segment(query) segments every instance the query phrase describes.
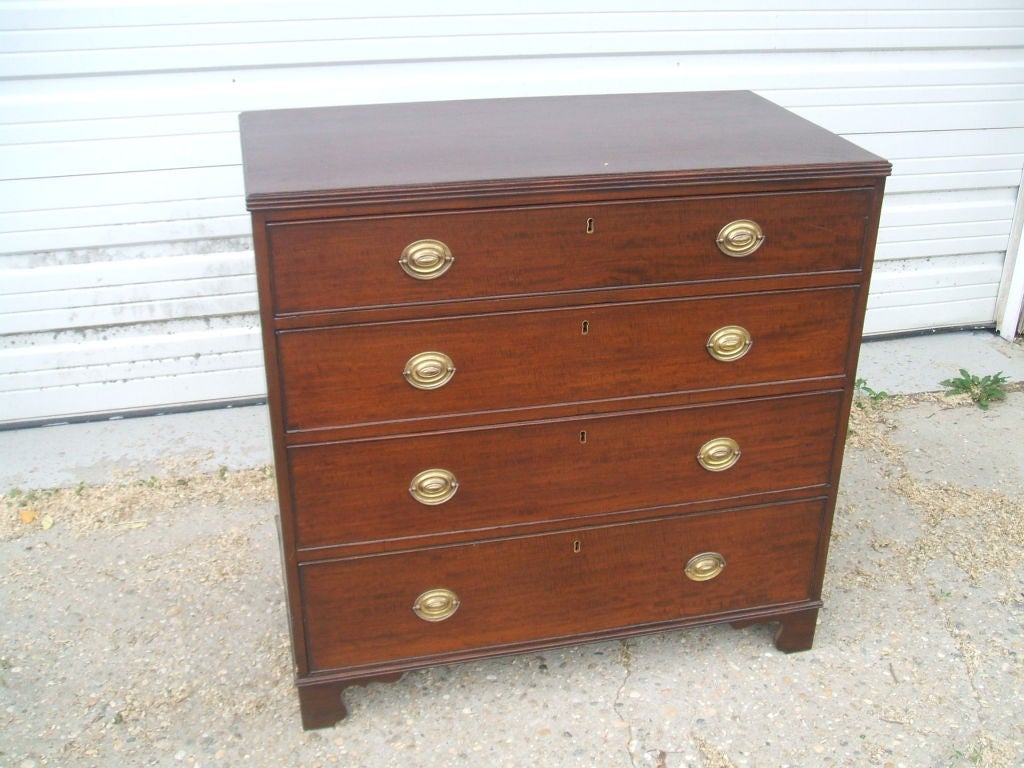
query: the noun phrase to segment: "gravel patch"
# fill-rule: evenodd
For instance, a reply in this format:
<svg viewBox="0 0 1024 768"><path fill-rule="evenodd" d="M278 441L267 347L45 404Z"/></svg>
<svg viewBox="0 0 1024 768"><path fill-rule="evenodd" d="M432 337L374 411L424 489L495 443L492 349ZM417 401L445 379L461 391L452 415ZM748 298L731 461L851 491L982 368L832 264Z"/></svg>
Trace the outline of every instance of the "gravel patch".
<svg viewBox="0 0 1024 768"><path fill-rule="evenodd" d="M998 574L1009 578L1020 567L1024 551L1024 449L1018 433L1018 444L1000 439L1007 427L998 421L998 411L982 412L965 396L925 395L889 398L877 403L862 401L852 410L848 446L881 456L890 492L921 511L924 530L914 542L877 541L876 546L894 546L903 578L909 581L936 558L949 554L976 584L985 574ZM979 422L988 420L999 433L991 436L986 474L976 467L974 477L991 479L995 473L999 490L987 490L983 479L965 486L943 478L958 471L963 460L957 446L963 441L955 424L966 418ZM944 413L954 413L951 446L939 451L932 442L933 455L927 471L912 472L908 463L915 458L913 440L901 435L912 430L907 424L927 421ZM1024 394L1017 389L1006 402L993 408L1021 408L1024 404ZM910 410L919 411L909 423L907 414Z"/></svg>
<svg viewBox="0 0 1024 768"><path fill-rule="evenodd" d="M138 529L144 527L157 517L172 510L190 506L213 507L225 506L234 507L251 502L266 502L275 498L274 471L269 467L245 470L230 470L222 468L216 472L196 472L197 459L162 462L160 474L142 480L129 473L103 484L81 484L70 488L36 489L12 489L0 498L0 540L12 540L34 532L58 526L76 533L118 527Z"/></svg>

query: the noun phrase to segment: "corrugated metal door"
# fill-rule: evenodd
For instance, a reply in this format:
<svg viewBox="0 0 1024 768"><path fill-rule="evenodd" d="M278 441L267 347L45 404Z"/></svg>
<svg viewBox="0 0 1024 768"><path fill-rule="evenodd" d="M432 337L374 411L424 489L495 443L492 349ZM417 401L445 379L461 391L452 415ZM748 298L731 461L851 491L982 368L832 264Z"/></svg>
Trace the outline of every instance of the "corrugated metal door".
<svg viewBox="0 0 1024 768"><path fill-rule="evenodd" d="M639 10L623 0L493 2L385 0L377 2L167 2L0 2L0 424L261 398L264 390L247 219L243 203L235 116L242 110L334 104L578 93L727 89L754 90L894 161L879 241L877 270L867 323L867 333L995 323L999 287L1011 278L1006 252L1024 155L1024 15L1018 1L959 2L780 1L767 8L753 0L694 3L649 1Z"/></svg>

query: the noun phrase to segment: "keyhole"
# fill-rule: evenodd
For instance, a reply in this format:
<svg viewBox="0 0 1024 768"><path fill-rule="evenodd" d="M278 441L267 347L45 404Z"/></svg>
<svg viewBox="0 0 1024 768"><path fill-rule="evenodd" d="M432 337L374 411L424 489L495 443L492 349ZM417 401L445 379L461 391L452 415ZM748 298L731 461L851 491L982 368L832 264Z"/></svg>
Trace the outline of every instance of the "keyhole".
<svg viewBox="0 0 1024 768"><path fill-rule="evenodd" d="M586 234L593 234L595 229L595 223L593 218L587 218L586 223Z"/></svg>
<svg viewBox="0 0 1024 768"><path fill-rule="evenodd" d="M578 554L581 550L581 541L579 540L574 540L573 545L573 552Z"/></svg>
<svg viewBox="0 0 1024 768"><path fill-rule="evenodd" d="M587 441L588 436L586 431L584 430L579 432L579 440L581 444L585 444Z"/></svg>
<svg viewBox="0 0 1024 768"><path fill-rule="evenodd" d="M583 321L581 325L581 331L582 335L587 335L589 332L589 321Z"/></svg>

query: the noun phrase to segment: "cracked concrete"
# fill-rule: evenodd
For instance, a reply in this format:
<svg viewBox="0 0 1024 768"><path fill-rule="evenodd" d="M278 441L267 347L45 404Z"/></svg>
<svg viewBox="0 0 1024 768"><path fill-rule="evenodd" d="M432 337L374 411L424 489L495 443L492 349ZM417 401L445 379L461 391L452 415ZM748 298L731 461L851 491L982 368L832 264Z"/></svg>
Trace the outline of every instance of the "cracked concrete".
<svg viewBox="0 0 1024 768"><path fill-rule="evenodd" d="M935 397L863 408L853 421L826 580L825 601L813 650L787 656L774 650L770 624L742 629L714 626L412 672L397 682L348 689L350 718L334 728L304 734L291 681L272 501L264 496L182 497L169 506L124 509L114 523L87 528L55 514L51 528L32 527L0 544L0 765L18 768L111 766L424 766L493 765L614 768L897 767L1010 768L1024 764L1024 446L1024 391L984 412ZM39 431L66 448L58 431Z"/></svg>
<svg viewBox="0 0 1024 768"><path fill-rule="evenodd" d="M626 717L622 717L621 710L623 706L622 696L628 685L632 674L632 657L630 649L629 639L619 641L619 663L623 670L623 679L615 695L614 708L626 729L626 750L632 766L638 766L635 757L636 742L633 728Z"/></svg>

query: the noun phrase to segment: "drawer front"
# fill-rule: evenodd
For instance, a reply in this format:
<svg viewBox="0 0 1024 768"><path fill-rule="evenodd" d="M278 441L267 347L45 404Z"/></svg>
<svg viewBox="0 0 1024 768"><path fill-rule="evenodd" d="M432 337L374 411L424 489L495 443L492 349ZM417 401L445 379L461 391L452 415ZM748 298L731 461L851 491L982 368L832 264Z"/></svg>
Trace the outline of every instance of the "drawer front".
<svg viewBox="0 0 1024 768"><path fill-rule="evenodd" d="M822 506L818 501L778 506L564 532L305 565L300 575L310 668L319 671L587 633L809 599ZM699 582L686 575L687 564L703 553L708 555L690 567ZM716 560L709 553L719 554L726 565L716 577ZM457 609L448 618L443 616L457 601ZM421 595L420 607L423 619L413 609Z"/></svg>
<svg viewBox="0 0 1024 768"><path fill-rule="evenodd" d="M871 191L857 190L696 198L634 203L611 203L272 224L267 225L275 313L285 313L398 304L412 304L602 288L827 271L860 269L864 252L864 223L870 212ZM755 220L765 235L761 246L749 256L726 256L715 243L724 226L738 220ZM417 268L420 276L409 276L399 263L403 256ZM441 247L420 241L442 242L453 260L446 262Z"/></svg>
<svg viewBox="0 0 1024 768"><path fill-rule="evenodd" d="M464 530L499 529L505 526L714 499L734 498L768 491L820 487L828 483L841 393L831 392L730 404L669 409L585 419L568 419L523 425L292 448L289 453L298 546L309 547L400 538ZM740 455L732 466L704 468L699 459L703 446L720 437L735 441ZM731 459L726 444L721 461Z"/></svg>
<svg viewBox="0 0 1024 768"><path fill-rule="evenodd" d="M857 289L780 292L727 297L618 304L593 307L483 315L451 319L287 331L278 334L287 429L292 431L343 425L620 398L843 374ZM739 359L723 361L711 356L706 344L718 330L737 326L748 331L752 343ZM430 357L442 353L455 371L434 389L419 389L408 381L421 371L420 384L447 367Z"/></svg>

